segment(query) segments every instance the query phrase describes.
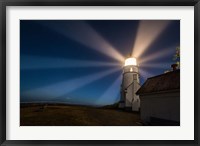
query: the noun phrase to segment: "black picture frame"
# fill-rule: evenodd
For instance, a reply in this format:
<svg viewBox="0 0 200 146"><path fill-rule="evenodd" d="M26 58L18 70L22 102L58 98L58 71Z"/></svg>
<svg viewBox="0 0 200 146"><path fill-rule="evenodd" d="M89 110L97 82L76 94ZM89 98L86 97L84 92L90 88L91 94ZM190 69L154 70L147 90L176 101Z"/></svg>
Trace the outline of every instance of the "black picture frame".
<svg viewBox="0 0 200 146"><path fill-rule="evenodd" d="M199 45L200 39L199 35L200 35L199 31L200 23L200 4L199 0L0 0L0 11L1 9L0 16L0 50L0 82L1 86L0 91L0 144L3 146L7 146L11 145L14 146L31 145L35 145L39 146L40 145L44 146L57 145L110 145L108 144L115 145L134 145L132 146L141 145L155 145L155 144L163 146L168 145L174 145L179 146L186 145L190 146L198 145L200 141L199 131L200 127L198 123L199 115L198 116L199 110L198 105L200 105L199 100L199 76L198 78L199 69L198 65L200 61L198 58L200 56ZM194 100L194 118L195 116L194 123L195 126L194 131L194 140L148 140L144 141L140 140L127 140L125 141L121 140L117 141L109 140L96 140L98 141L90 140L81 140L77 141L71 140L61 140L63 141L55 140L7 140L6 137L6 7L8 6L194 6L194 21L195 19L194 26L194 41L195 46L194 51L195 52L194 65L195 70L194 74L195 80L194 84L195 88L194 91L195 95Z"/></svg>

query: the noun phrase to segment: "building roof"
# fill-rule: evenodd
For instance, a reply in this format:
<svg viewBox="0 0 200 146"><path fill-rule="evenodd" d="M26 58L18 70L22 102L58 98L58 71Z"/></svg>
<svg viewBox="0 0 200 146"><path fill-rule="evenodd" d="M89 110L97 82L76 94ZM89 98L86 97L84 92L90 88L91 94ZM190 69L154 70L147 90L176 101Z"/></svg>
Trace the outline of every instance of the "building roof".
<svg viewBox="0 0 200 146"><path fill-rule="evenodd" d="M149 78L148 78L138 91L135 93L138 95L145 94L149 94L158 92L166 92L176 90L180 90L180 70L176 70L174 71L173 71L156 76Z"/></svg>

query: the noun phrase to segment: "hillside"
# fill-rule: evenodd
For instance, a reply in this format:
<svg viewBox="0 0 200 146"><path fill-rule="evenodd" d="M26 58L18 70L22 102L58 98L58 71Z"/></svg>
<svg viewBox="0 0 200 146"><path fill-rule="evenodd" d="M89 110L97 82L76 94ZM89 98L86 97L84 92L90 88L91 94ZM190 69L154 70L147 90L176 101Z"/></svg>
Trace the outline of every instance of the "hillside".
<svg viewBox="0 0 200 146"><path fill-rule="evenodd" d="M134 126L139 125L139 114L135 113L122 111L114 109L99 108L83 106L58 104L27 104L25 105L21 105L20 112L20 125L23 126Z"/></svg>

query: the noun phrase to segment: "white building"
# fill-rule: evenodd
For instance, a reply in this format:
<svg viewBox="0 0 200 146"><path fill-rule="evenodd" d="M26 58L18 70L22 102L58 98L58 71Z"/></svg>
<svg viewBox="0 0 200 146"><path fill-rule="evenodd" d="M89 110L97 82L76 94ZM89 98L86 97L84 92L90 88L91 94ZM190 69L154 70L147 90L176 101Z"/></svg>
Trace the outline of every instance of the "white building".
<svg viewBox="0 0 200 146"><path fill-rule="evenodd" d="M140 113L141 119L143 122L150 123L153 125L179 125L180 123L180 70L175 70L170 72L153 77L147 79L146 81L142 86L137 92L136 94L140 96L140 103L141 109Z"/></svg>
<svg viewBox="0 0 200 146"><path fill-rule="evenodd" d="M134 111L139 111L140 107L140 100L138 95L136 95L137 90L140 88L139 79L139 75L137 63L135 58L129 58L125 60L125 66L123 68L123 77L121 87L121 99L119 105L120 108L132 109Z"/></svg>

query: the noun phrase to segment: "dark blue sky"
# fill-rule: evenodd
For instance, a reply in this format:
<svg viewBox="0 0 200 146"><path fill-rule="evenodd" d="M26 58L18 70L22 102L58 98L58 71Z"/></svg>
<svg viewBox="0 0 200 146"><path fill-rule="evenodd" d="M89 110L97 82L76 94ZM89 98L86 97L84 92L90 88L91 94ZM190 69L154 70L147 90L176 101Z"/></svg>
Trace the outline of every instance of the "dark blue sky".
<svg viewBox="0 0 200 146"><path fill-rule="evenodd" d="M45 101L64 102L76 104L101 105L111 104L118 101L120 96L120 87L122 75L122 63L115 59L115 54L110 53L108 46L110 46L119 52L122 56L127 57L132 51L135 41L138 36L137 31L141 21L131 20L91 20L89 21L77 20L22 20L20 22L20 84L21 102ZM140 64L141 74L141 84L150 76L161 74L166 70L170 68L170 64L174 62L172 59L175 52L176 47L180 45L180 22L173 20L167 26L160 34L147 48L140 56L138 60L147 58L150 56L154 55L154 57ZM149 64L154 66L150 67L149 68ZM163 56L162 52L166 52Z"/></svg>

